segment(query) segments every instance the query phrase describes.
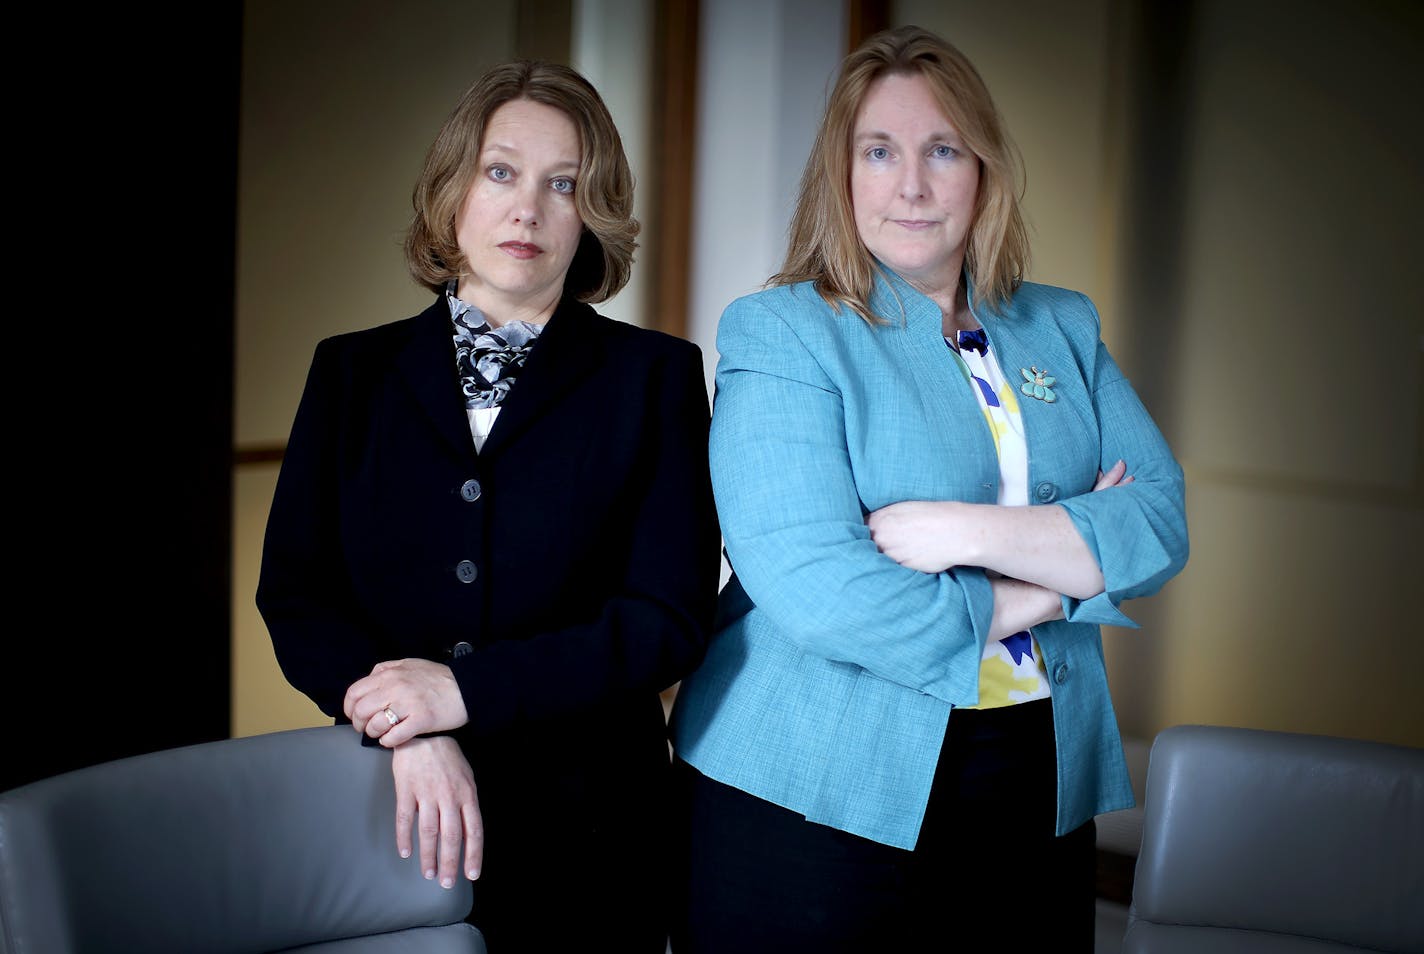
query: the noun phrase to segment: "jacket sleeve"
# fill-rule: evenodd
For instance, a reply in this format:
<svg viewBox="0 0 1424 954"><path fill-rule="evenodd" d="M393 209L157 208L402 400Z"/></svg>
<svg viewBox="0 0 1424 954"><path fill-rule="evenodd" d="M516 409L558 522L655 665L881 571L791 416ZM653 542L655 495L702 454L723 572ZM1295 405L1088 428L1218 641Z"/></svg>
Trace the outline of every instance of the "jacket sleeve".
<svg viewBox="0 0 1424 954"><path fill-rule="evenodd" d="M701 663L710 634L720 567L719 533L708 471L707 448L709 409L700 350L684 342L668 360L659 365L642 414L642 429L650 444L647 480L628 512L617 515L616 532L626 533L626 560L589 568L587 572L620 575L614 592L591 621L519 639L496 640L452 661L451 666L462 693L470 721L460 732L476 737L497 733L513 725L563 717L630 693L655 693L675 683Z"/></svg>
<svg viewBox="0 0 1424 954"><path fill-rule="evenodd" d="M359 608L341 550L337 493L343 394L340 383L342 365L335 341L327 340L318 345L286 449L266 528L256 601L271 636L276 657L289 683L312 699L323 712L343 722L342 704L347 688L379 662L392 657L389 645Z"/></svg>
<svg viewBox="0 0 1424 954"><path fill-rule="evenodd" d="M902 567L876 549L868 530L847 444L844 405L836 385L785 319L756 295L735 301L722 316L718 337L720 356L710 447L712 478L729 561L748 596L782 633L812 654L859 666L878 676L957 704L976 702L979 665L992 614L992 589L982 569L961 567L942 574L924 574Z"/></svg>
<svg viewBox="0 0 1424 954"><path fill-rule="evenodd" d="M1062 599L1067 621L1133 627L1137 625L1118 608L1124 600L1152 594L1185 566L1189 551L1183 474L1160 431L1099 338L1092 367L1092 399L1102 449L1100 469L1106 470L1121 459L1134 479L1133 483L1103 492L1083 494L1061 502L1102 569L1106 591L1087 600ZM1081 296L1097 327L1097 312L1086 296Z"/></svg>

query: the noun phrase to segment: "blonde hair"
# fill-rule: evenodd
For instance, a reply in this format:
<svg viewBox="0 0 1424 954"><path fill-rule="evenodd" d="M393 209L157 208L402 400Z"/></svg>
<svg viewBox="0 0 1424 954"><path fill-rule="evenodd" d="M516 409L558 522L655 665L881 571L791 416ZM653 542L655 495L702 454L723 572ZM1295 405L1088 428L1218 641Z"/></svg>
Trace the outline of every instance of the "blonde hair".
<svg viewBox="0 0 1424 954"><path fill-rule="evenodd" d="M1029 241L1019 206L1020 179L1018 158L982 78L963 54L941 38L918 27L906 26L876 33L845 58L803 174L784 265L767 283L776 286L812 280L818 293L835 308L845 304L872 325L886 321L872 312L869 302L878 265L861 240L855 222L850 186L850 162L856 117L873 83L890 74L922 77L959 136L980 161L980 181L964 264L973 280L975 301L994 308L1010 299L1028 270Z"/></svg>
<svg viewBox="0 0 1424 954"><path fill-rule="evenodd" d="M456 219L475 173L484 130L492 114L507 102L523 99L554 107L566 114L578 130L581 162L573 198L584 230L564 282L564 293L586 302L602 302L615 294L628 282L640 223L633 217L633 180L618 132L600 95L582 75L564 65L523 60L496 66L472 85L451 113L430 148L412 196L414 216L404 241L408 268L414 280L437 292L468 267L456 237Z"/></svg>

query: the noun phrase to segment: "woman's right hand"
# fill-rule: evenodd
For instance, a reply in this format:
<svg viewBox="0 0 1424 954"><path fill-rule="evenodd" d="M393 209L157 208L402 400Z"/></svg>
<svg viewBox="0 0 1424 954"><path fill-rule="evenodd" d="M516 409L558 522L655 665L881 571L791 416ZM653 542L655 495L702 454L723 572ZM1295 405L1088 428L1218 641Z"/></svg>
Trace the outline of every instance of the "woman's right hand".
<svg viewBox="0 0 1424 954"><path fill-rule="evenodd" d="M1092 491L1100 491L1116 486L1132 483L1134 478L1126 473L1127 465L1123 460L1119 460L1107 473L1100 471Z"/></svg>
<svg viewBox="0 0 1424 954"><path fill-rule="evenodd" d="M401 858L409 858L412 852L412 824L418 820L419 859L425 878L434 879L438 873L442 887L453 888L462 844L465 876L473 881L479 877L484 841L483 823L472 769L457 743L448 736L411 739L394 749L392 764L396 796L396 842Z"/></svg>

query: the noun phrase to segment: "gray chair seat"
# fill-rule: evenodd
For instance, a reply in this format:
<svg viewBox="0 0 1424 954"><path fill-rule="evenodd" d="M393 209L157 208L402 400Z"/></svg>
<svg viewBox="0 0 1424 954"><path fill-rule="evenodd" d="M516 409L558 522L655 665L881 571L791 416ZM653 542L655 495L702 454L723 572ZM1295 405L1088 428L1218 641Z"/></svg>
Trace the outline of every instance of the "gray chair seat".
<svg viewBox="0 0 1424 954"><path fill-rule="evenodd" d="M1319 954L1353 951L1424 952L1424 750L1348 739L1231 728L1180 725L1161 732L1153 745L1148 773L1142 849L1137 862L1131 912L1123 950L1132 954L1171 954L1206 951L1230 954Z"/></svg>
<svg viewBox="0 0 1424 954"><path fill-rule="evenodd" d="M388 751L362 747L351 727L328 726L178 748L85 768L0 793L0 947L15 954L63 954L97 951L242 953L296 950L336 954L419 951L482 954L486 948L477 930L463 921L471 906L471 887L461 878L450 891L422 877L417 859L400 859L394 845L394 795Z"/></svg>

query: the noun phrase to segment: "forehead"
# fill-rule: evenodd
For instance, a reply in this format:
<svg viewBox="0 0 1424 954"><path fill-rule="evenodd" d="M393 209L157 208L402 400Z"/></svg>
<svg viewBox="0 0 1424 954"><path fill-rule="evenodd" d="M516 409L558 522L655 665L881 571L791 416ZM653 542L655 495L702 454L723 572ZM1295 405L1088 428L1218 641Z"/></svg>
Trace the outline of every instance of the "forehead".
<svg viewBox="0 0 1424 954"><path fill-rule="evenodd" d="M857 136L876 133L896 135L929 134L954 131L953 125L945 114L928 81L918 73L895 73L879 77L871 83L857 111L854 132Z"/></svg>
<svg viewBox="0 0 1424 954"><path fill-rule="evenodd" d="M491 113L485 125L481 149L496 148L504 151L549 153L554 158L577 161L580 154L580 138L578 130L570 117L562 109L527 99L516 99L502 104Z"/></svg>

